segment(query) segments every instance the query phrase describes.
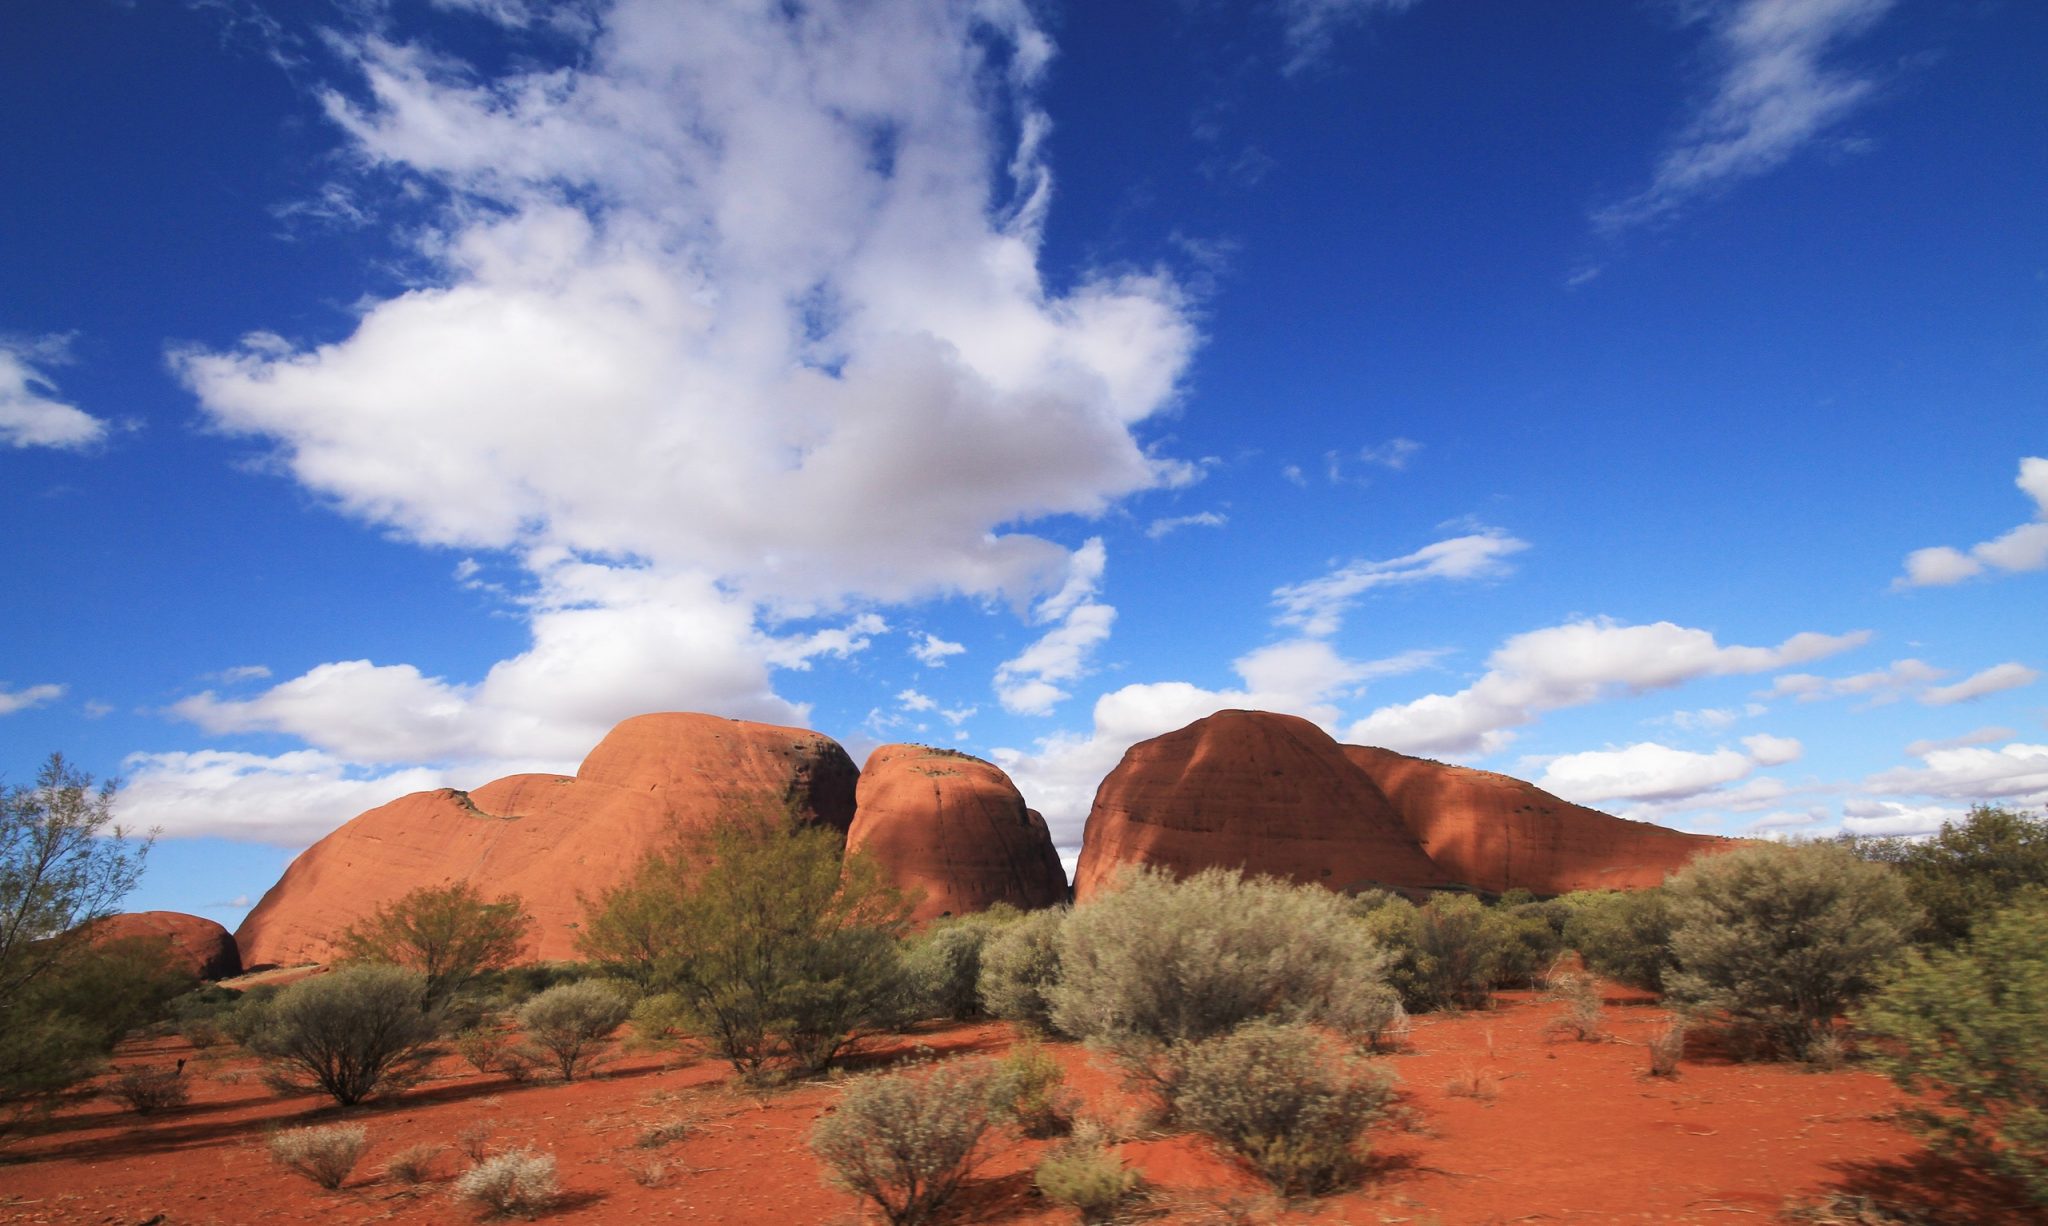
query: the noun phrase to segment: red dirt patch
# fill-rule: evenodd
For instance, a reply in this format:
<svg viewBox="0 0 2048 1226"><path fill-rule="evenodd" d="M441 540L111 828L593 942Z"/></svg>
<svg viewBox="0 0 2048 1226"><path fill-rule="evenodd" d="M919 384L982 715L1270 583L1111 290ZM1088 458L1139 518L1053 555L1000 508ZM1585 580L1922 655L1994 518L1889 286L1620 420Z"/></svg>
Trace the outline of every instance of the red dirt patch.
<svg viewBox="0 0 2048 1226"><path fill-rule="evenodd" d="M1420 1018L1404 1049L1383 1058L1399 1075L1409 1122L1373 1134L1374 1176L1356 1192L1293 1208L1275 1205L1252 1177L1194 1137L1137 1134L1120 1148L1157 1189L1149 1220L1165 1223L1252 1221L1341 1223L1772 1222L1785 1204L1844 1191L1904 1201L1936 1221L1993 1225L2039 1221L1998 1186L1938 1164L1885 1116L1901 1099L1889 1083L1865 1071L1810 1073L1777 1064L1687 1063L1676 1081L1646 1079L1646 1042L1667 1020L1662 1010L1643 1004L1610 1007L1606 1039L1587 1043L1545 1034L1557 1006L1512 993L1489 1012ZM0 1223L139 1223L156 1219L166 1226L273 1221L457 1223L477 1216L450 1196L464 1131L485 1127L491 1149L527 1147L555 1154L567 1200L548 1222L669 1221L755 1225L879 1221L823 1180L806 1138L839 1091L827 1082L758 1098L735 1090L721 1063L629 1053L588 1082L518 1085L444 1059L428 1082L391 1102L343 1112L309 1096L273 1097L245 1057L201 1054L175 1038L126 1045L117 1064L169 1065L184 1057L193 1092L188 1108L152 1117L129 1116L103 1097L64 1111L51 1131L0 1153ZM1031 1225L1074 1220L1037 1198L1028 1173L1048 1143L1001 1137L950 1221ZM342 1189L328 1194L268 1161L266 1129L346 1121L367 1126L372 1149ZM1141 1107L1081 1048L1053 1045L1090 1114L1134 1127ZM873 1054L882 1063L924 1044L940 1055L1006 1049L1005 1025L944 1026L891 1042ZM392 1155L420 1144L447 1146L431 1182L411 1188L382 1174ZM642 1134L678 1117L694 1125L679 1141L643 1148Z"/></svg>

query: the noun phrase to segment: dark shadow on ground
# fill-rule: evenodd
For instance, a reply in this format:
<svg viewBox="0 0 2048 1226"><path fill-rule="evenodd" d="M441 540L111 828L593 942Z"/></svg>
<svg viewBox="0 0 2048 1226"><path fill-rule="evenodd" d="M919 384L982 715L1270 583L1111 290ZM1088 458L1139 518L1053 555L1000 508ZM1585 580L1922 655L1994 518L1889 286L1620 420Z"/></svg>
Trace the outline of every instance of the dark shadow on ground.
<svg viewBox="0 0 2048 1226"><path fill-rule="evenodd" d="M1881 1207L1898 1210L1929 1223L1967 1223L1971 1226L2035 1226L2048 1221L2048 1209L2028 1203L2020 1189L2006 1180L1924 1149L1917 1153L1893 1160L1846 1161L1829 1164L1843 1177L1828 1190L1850 1197L1865 1197Z"/></svg>

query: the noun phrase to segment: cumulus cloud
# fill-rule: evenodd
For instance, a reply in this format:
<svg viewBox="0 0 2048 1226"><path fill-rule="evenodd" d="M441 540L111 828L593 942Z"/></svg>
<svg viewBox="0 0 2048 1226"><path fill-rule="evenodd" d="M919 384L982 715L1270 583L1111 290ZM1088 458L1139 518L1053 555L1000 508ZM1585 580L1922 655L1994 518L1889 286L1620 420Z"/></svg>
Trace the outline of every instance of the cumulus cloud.
<svg viewBox="0 0 2048 1226"><path fill-rule="evenodd" d="M1087 674L1094 650L1110 636L1117 610L1095 599L1106 565L1106 552L1101 538L1092 538L1073 554L1068 579L1061 589L1039 603L1034 613L1039 623L1052 623L1052 628L1016 656L998 666L993 683L1003 707L1015 714L1045 715L1070 694L1058 686Z"/></svg>
<svg viewBox="0 0 2048 1226"><path fill-rule="evenodd" d="M1796 761L1803 749L1797 740L1760 734L1742 739L1742 750L1723 747L1707 753L1682 750L1648 741L1620 748L1568 754L1552 759L1536 783L1541 787L1573 802L1590 805L1612 800L1669 801L1693 798L1716 791L1751 774L1757 769Z"/></svg>
<svg viewBox="0 0 2048 1226"><path fill-rule="evenodd" d="M1452 694L1434 694L1374 711L1351 726L1346 739L1413 753L1463 754L1493 752L1510 743L1518 729L1547 711L1585 705L1617 694L1650 692L1704 677L1765 672L1824 657L1868 642L1869 632L1829 635L1809 632L1795 635L1775 647L1721 646L1709 631L1664 622L1625 626L1604 619L1580 620L1511 637L1490 655L1488 671L1470 687Z"/></svg>
<svg viewBox="0 0 2048 1226"><path fill-rule="evenodd" d="M1712 0L1689 7L1708 26L1711 51L1719 71L1714 90L1661 156L1648 185L1637 194L1595 213L1595 224L1609 233L1668 219L1696 199L1779 167L1870 99L1877 87L1871 78L1823 62L1841 45L1869 29L1893 7L1893 0Z"/></svg>
<svg viewBox="0 0 2048 1226"><path fill-rule="evenodd" d="M1918 697L1921 702L1930 705L1950 705L2033 684L2041 678L2041 672L2015 662L2007 662L1983 670L1951 685L1928 689Z"/></svg>
<svg viewBox="0 0 2048 1226"><path fill-rule="evenodd" d="M1869 836L1915 836L1935 833L1946 823L1959 821L1967 817L1967 810L1942 805L1912 805L1902 801L1866 800L1851 800L1844 805L1842 827L1851 833Z"/></svg>
<svg viewBox="0 0 2048 1226"><path fill-rule="evenodd" d="M1337 631L1343 616L1362 594L1379 587L1404 585L1433 579L1466 580L1493 578L1508 572L1507 558L1527 548L1528 544L1497 529L1488 529L1439 541L1405 556L1383 561L1357 559L1318 578L1275 590L1274 601L1280 607L1279 624L1295 627L1310 636L1326 636Z"/></svg>
<svg viewBox="0 0 2048 1226"><path fill-rule="evenodd" d="M2036 503L2036 520L2014 528L1993 539L1971 547L1967 552L1950 546L1937 546L1912 551L1905 560L1905 574L1894 581L1893 588L1949 585L1993 571L2020 572L2048 569L2048 458L2028 457L2022 459L2015 484Z"/></svg>
<svg viewBox="0 0 2048 1226"><path fill-rule="evenodd" d="M55 684L40 684L11 691L0 685L0 716L7 715L45 705L63 696L66 691L66 686Z"/></svg>
<svg viewBox="0 0 2048 1226"><path fill-rule="evenodd" d="M945 640L928 632L921 632L910 649L913 656L928 667L943 667L949 657L965 653L967 649L962 643Z"/></svg>
<svg viewBox="0 0 2048 1226"><path fill-rule="evenodd" d="M47 373L47 367L67 361L67 338L61 336L30 338L0 336L0 442L14 448L43 447L74 450L88 447L102 440L107 434L107 423L59 399L60 392Z"/></svg>
<svg viewBox="0 0 2048 1226"><path fill-rule="evenodd" d="M1909 690L1926 685L1950 675L1948 670L1935 667L1917 659L1897 660L1884 669L1833 679L1807 673L1792 673L1777 677L1765 695L1771 697L1790 697L1802 702L1815 702L1837 697L1861 697L1863 707L1873 707L1895 702Z"/></svg>
<svg viewBox="0 0 2048 1226"><path fill-rule="evenodd" d="M158 828L168 837L220 837L297 848L315 841L358 813L408 793L446 786L471 786L506 772L493 764L476 764L457 778L434 769L414 768L383 773L363 772L328 754L310 749L273 756L212 750L190 752L136 753L123 761L127 782L117 799L117 815L124 824L138 828Z"/></svg>
<svg viewBox="0 0 2048 1226"><path fill-rule="evenodd" d="M1976 801L2003 801L2032 806L2048 803L2048 745L2011 742L2001 747L1963 746L1930 748L1917 756L1922 766L1900 767L1871 776L1864 785L1867 792Z"/></svg>

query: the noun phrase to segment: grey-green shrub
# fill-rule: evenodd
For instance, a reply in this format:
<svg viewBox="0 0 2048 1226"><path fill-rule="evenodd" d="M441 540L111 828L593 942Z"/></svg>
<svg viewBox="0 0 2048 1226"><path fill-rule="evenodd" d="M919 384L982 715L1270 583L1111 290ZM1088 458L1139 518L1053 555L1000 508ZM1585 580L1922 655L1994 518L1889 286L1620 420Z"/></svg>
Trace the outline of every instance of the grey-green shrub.
<svg viewBox="0 0 2048 1226"><path fill-rule="evenodd" d="M335 1125L284 1130L271 1135L268 1149L274 1161L300 1174L324 1188L332 1190L340 1187L368 1147L367 1131L362 1125Z"/></svg>
<svg viewBox="0 0 2048 1226"><path fill-rule="evenodd" d="M185 1105L189 1098L189 1086L177 1069L137 1066L124 1071L109 1084L108 1093L119 1099L137 1114L152 1114L158 1111Z"/></svg>
<svg viewBox="0 0 2048 1226"><path fill-rule="evenodd" d="M530 1217L551 1207L560 1196L554 1156L519 1150L495 1155L484 1159L457 1179L454 1193L460 1198L476 1203L492 1215L520 1214Z"/></svg>
<svg viewBox="0 0 2048 1226"><path fill-rule="evenodd" d="M1033 1183L1048 1202L1075 1210L1084 1224L1112 1222L1121 1208L1137 1194L1142 1181L1138 1173L1128 1168L1107 1146L1098 1128L1084 1124L1066 1141L1050 1149L1035 1168Z"/></svg>
<svg viewBox="0 0 2048 1226"><path fill-rule="evenodd" d="M1408 1008L1419 1011L1483 1006L1502 973L1508 938L1498 921L1478 899L1468 895L1436 895L1420 908L1400 898L1391 899L1367 915L1363 923L1372 940L1388 954L1386 976Z"/></svg>
<svg viewBox="0 0 2048 1226"><path fill-rule="evenodd" d="M1190 1045L1184 1050L1177 1106L1180 1121L1236 1152L1284 1195L1314 1195L1341 1187L1357 1171L1357 1135L1384 1115L1392 1093L1390 1079L1357 1057L1335 1049L1326 1038L1304 1025L1251 1022L1228 1034Z"/></svg>
<svg viewBox="0 0 2048 1226"><path fill-rule="evenodd" d="M1072 1102L1063 1089L1065 1075L1062 1065L1038 1043L1028 1040L1015 1044L992 1068L989 1103L997 1118L1011 1122L1028 1137L1047 1137L1063 1132L1072 1113Z"/></svg>
<svg viewBox="0 0 2048 1226"><path fill-rule="evenodd" d="M1836 844L1755 845L1696 859L1664 885L1673 924L1671 947L1677 969L1664 976L1668 995L1684 1007L1723 1015L1739 1031L1754 1034L1795 1057L1804 1057L1816 1038L1831 1028L1834 1017L1871 990L1881 970L1894 959L1919 917L1899 877L1886 866L1865 861Z"/></svg>
<svg viewBox="0 0 2048 1226"><path fill-rule="evenodd" d="M1000 928L982 948L978 989L983 1009L991 1015L1041 1033L1055 1033L1049 994L1060 975L1058 935L1070 909L1061 907L1030 912Z"/></svg>
<svg viewBox="0 0 2048 1226"><path fill-rule="evenodd" d="M529 1000L516 1011L529 1046L545 1056L565 1082L571 1081L597 1059L610 1037L632 1012L624 995L599 980L584 980L552 987Z"/></svg>
<svg viewBox="0 0 2048 1226"><path fill-rule="evenodd" d="M345 1106L410 1084L422 1071L438 1033L434 1017L423 1010L424 980L417 972L367 963L291 984L249 1018L247 1045L269 1062L268 1078L275 1087L290 1090L319 1089Z"/></svg>
<svg viewBox="0 0 2048 1226"><path fill-rule="evenodd" d="M1858 1015L1858 1025L1879 1039L1877 1065L1906 1090L1922 1096L1905 1117L1944 1150L2012 1179L2039 1204L2048 1205L2048 938L2048 894L2037 893L1975 922L1973 935L1957 950L1912 953Z"/></svg>
<svg viewBox="0 0 2048 1226"><path fill-rule="evenodd" d="M1672 964L1670 938L1672 923L1666 893L1661 889L1635 891L1586 891L1567 895L1561 900L1571 911L1563 932L1566 945L1579 952L1588 968L1620 983L1660 993Z"/></svg>
<svg viewBox="0 0 2048 1226"><path fill-rule="evenodd" d="M901 1072L873 1074L850 1081L836 1109L817 1123L810 1143L835 1183L874 1202L891 1224L907 1226L929 1220L954 1194L980 1158L982 1143L990 1128L991 1067L986 1060L958 1060Z"/></svg>
<svg viewBox="0 0 2048 1226"><path fill-rule="evenodd" d="M904 968L912 998L912 1012L921 1018L973 1019L984 1012L979 991L984 947L1002 927L1001 918L972 915L937 923L907 944L904 954Z"/></svg>

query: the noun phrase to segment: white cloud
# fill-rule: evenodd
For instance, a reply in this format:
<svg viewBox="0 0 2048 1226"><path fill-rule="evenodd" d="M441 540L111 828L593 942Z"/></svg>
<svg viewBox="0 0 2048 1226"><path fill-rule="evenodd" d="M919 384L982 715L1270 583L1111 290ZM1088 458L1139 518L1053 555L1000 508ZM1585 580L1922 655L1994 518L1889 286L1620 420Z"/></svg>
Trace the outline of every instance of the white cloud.
<svg viewBox="0 0 2048 1226"><path fill-rule="evenodd" d="M1720 69L1714 92L1660 158L1649 185L1636 195L1595 213L1596 224L1610 232L1668 219L1697 198L1777 168L1868 100L1877 88L1871 79L1822 64L1833 49L1869 28L1891 8L1894 0L1710 0L1690 7L1709 24L1711 47Z"/></svg>
<svg viewBox="0 0 2048 1226"><path fill-rule="evenodd" d="M1865 708L1889 704L1898 700L1907 690L1926 685L1949 675L1949 671L1929 665L1920 660L1908 658L1895 661L1886 668L1841 678L1830 679L1807 673L1786 674L1776 678L1766 697L1791 697L1801 702L1814 702L1836 697L1861 697Z"/></svg>
<svg viewBox="0 0 2048 1226"><path fill-rule="evenodd" d="M159 828L168 837L222 837L292 847L308 845L359 813L408 793L450 785L450 776L436 770L415 768L381 774L360 773L329 754L308 750L268 757L246 753L209 751L131 754L123 763L127 782L117 799L117 815L124 824L140 829ZM468 786L506 772L495 764L475 764L456 786Z"/></svg>
<svg viewBox="0 0 2048 1226"><path fill-rule="evenodd" d="M1781 765L1797 760L1803 753L1803 746L1797 739L1773 736L1769 734L1756 734L1740 738L1740 742L1758 765L1767 767Z"/></svg>
<svg viewBox="0 0 2048 1226"><path fill-rule="evenodd" d="M1364 448L1359 453L1358 457L1362 462L1396 471L1404 471L1410 461L1424 446L1417 441L1403 437L1397 437L1381 444Z"/></svg>
<svg viewBox="0 0 2048 1226"><path fill-rule="evenodd" d="M1761 703L1751 702L1740 708L1708 708L1674 711L1662 721L1684 730L1719 731L1744 718L1760 716L1769 709Z"/></svg>
<svg viewBox="0 0 2048 1226"><path fill-rule="evenodd" d="M1591 805L1613 800L1674 801L1701 797L1751 775L1756 769L1793 761L1803 752L1799 741L1760 734L1742 739L1743 751L1722 747L1708 754L1682 750L1647 741L1616 749L1581 752L1553 758L1536 785L1574 802Z"/></svg>
<svg viewBox="0 0 2048 1226"><path fill-rule="evenodd" d="M2036 521L2013 528L1997 538L1977 544L1967 552L1945 545L1914 550L1905 560L1905 574L1894 581L1893 588L1951 585L1990 571L2022 572L2048 569L2048 458L2024 457L2014 484L2036 503Z"/></svg>
<svg viewBox="0 0 2048 1226"><path fill-rule="evenodd" d="M1571 622L1510 637L1490 656L1488 671L1470 687L1453 694L1435 694L1377 710L1350 726L1346 740L1414 753L1495 752L1514 738L1514 729L1532 722L1545 711L1585 705L1619 693L1645 693L1705 677L1764 672L1817 659L1868 642L1868 631L1834 636L1809 632L1795 635L1775 647L1720 646L1709 631L1663 622L1645 625L1621 625L1602 619Z"/></svg>
<svg viewBox="0 0 2048 1226"><path fill-rule="evenodd" d="M1348 609L1364 593L1377 587L1403 585L1433 579L1462 580L1498 577L1509 570L1506 558L1527 548L1528 544L1497 529L1487 529L1434 543L1408 555L1384 561L1355 560L1319 578L1276 589L1273 600L1283 609L1277 621L1315 637L1335 633Z"/></svg>
<svg viewBox="0 0 2048 1226"><path fill-rule="evenodd" d="M1983 670L1952 685L1925 690L1919 697L1920 702L1930 705L1950 705L2033 684L2042 677L2039 671L2015 662L2006 662Z"/></svg>
<svg viewBox="0 0 2048 1226"><path fill-rule="evenodd" d="M1311 67L1326 55L1338 34L1344 27L1363 22L1372 12L1398 12L1410 6L1414 0L1277 0L1277 8L1282 19L1288 57L1282 70L1291 75Z"/></svg>
<svg viewBox="0 0 2048 1226"><path fill-rule="evenodd" d="M1898 767L1870 777L1863 785L1868 792L1982 801L2005 801L2028 805L2048 804L2048 745L2013 742L1996 749L1978 746L1934 748L1917 755L1922 767Z"/></svg>
<svg viewBox="0 0 2048 1226"><path fill-rule="evenodd" d="M942 639L928 632L920 633L910 651L920 662L928 667L944 667L946 659L955 655L964 654L967 649L963 644Z"/></svg>
<svg viewBox="0 0 2048 1226"><path fill-rule="evenodd" d="M0 686L0 716L7 715L45 705L63 696L67 687L56 684L39 684L16 691L10 691Z"/></svg>
<svg viewBox="0 0 2048 1226"><path fill-rule="evenodd" d="M1905 753L1911 757L1921 757L1936 750L1982 745L2013 739L2016 734L2014 729L2001 726L1988 726L1954 737L1949 738L1917 740L1905 746Z"/></svg>
<svg viewBox="0 0 2048 1226"><path fill-rule="evenodd" d="M1854 800L1844 804L1843 828L1851 833L1873 836L1913 836L1935 833L1945 823L1959 821L1967 816L1966 810L1941 805L1912 805L1896 801Z"/></svg>
<svg viewBox="0 0 2048 1226"><path fill-rule="evenodd" d="M905 689L897 694L897 700L904 709L911 711L930 711L937 708L937 701L914 689Z"/></svg>
<svg viewBox="0 0 2048 1226"><path fill-rule="evenodd" d="M81 449L101 441L108 431L107 423L57 398L59 391L44 368L66 361L66 337L58 336L27 339L0 336L0 442L15 448L42 447Z"/></svg>
<svg viewBox="0 0 2048 1226"><path fill-rule="evenodd" d="M1228 521L1225 515L1215 512L1201 512L1184 516L1155 518L1146 529L1146 536L1151 539L1160 539L1183 527L1223 527Z"/></svg>
<svg viewBox="0 0 2048 1226"><path fill-rule="evenodd" d="M1016 714L1043 715L1070 695L1058 685L1086 675L1094 650L1109 638L1117 610L1094 599L1106 566L1106 553L1101 538L1092 538L1074 553L1068 579L1061 589L1041 602L1035 611L1037 621L1057 624L1015 657L998 665L993 683L1004 709Z"/></svg>

